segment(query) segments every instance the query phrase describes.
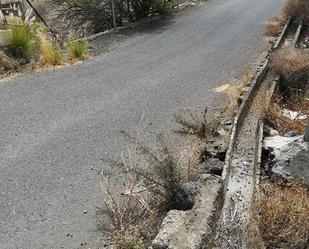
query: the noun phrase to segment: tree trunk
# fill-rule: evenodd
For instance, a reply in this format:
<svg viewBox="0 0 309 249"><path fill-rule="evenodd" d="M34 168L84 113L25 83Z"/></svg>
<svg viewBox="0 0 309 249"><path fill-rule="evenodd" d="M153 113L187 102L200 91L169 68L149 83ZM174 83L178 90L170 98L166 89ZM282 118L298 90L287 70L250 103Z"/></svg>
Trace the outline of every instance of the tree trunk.
<svg viewBox="0 0 309 249"><path fill-rule="evenodd" d="M305 131L304 140L307 142L309 142L309 121Z"/></svg>

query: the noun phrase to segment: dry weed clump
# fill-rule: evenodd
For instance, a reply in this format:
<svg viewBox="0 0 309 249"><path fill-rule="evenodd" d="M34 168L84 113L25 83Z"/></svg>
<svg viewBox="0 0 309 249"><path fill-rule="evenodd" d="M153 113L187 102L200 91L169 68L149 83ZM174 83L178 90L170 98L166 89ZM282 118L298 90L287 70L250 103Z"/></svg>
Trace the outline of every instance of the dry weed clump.
<svg viewBox="0 0 309 249"><path fill-rule="evenodd" d="M272 62L272 67L274 71L286 80L291 82L295 82L296 81L301 80L307 77L309 72L309 57L307 56L302 52L293 48L283 48L273 53L272 58L271 56Z"/></svg>
<svg viewBox="0 0 309 249"><path fill-rule="evenodd" d="M286 18L290 17L294 18L295 17L308 16L309 12L309 4L307 0L287 0L287 1L283 9L282 10L283 16Z"/></svg>
<svg viewBox="0 0 309 249"><path fill-rule="evenodd" d="M265 35L268 36L277 36L280 32L282 28L282 25L283 23L281 18L277 18L272 20L271 20L266 23Z"/></svg>
<svg viewBox="0 0 309 249"><path fill-rule="evenodd" d="M282 135L283 135L289 131L294 131L298 134L303 134L305 130L308 120L292 120L288 118L283 116L283 109L286 109L299 112L299 113L307 115L309 118L309 101L304 100L300 97L294 96L287 98L285 98L277 93L275 93L273 97L273 102L266 112L267 123L268 123Z"/></svg>
<svg viewBox="0 0 309 249"><path fill-rule="evenodd" d="M156 201L158 200L147 193L145 188L141 186L134 168L136 165L123 161L124 170L118 177L118 181L123 182L123 188L117 188L117 186L113 185L111 179L111 174L104 172L101 173L102 180L102 184L105 195L104 201L110 212L112 220L111 248L120 249L132 248L133 249L141 249L146 248L145 242L154 236L159 219L157 210L156 209Z"/></svg>
<svg viewBox="0 0 309 249"><path fill-rule="evenodd" d="M272 105L272 107L271 105L266 113L267 120L267 124L268 123L276 130L281 134L279 135L283 135L290 131L294 131L298 134L303 134L305 130L307 124L306 120L291 120L288 118L283 116L282 113L282 109L276 105Z"/></svg>
<svg viewBox="0 0 309 249"><path fill-rule="evenodd" d="M210 122L209 124L206 117L208 109L206 108L203 114L202 118L190 111L185 112L187 113L181 114L176 114L174 117L176 122L181 125L183 126L183 131L182 129L181 133L188 134L192 134L196 135L201 138L206 138L211 132L212 128Z"/></svg>
<svg viewBox="0 0 309 249"><path fill-rule="evenodd" d="M160 223L165 214L170 210L178 208L177 195L183 183L187 182L188 177L187 172L173 156L165 137L159 133L156 138L158 143L156 149L149 147L146 143L141 140L139 135L133 135L125 131L124 136L130 140L130 145L125 156L123 155L120 162L109 161L107 167L111 169L112 175L105 171L101 173L102 181L102 185L105 195L104 201L110 211L113 223L112 230L112 240L113 248L120 249L125 249L129 248L138 249L147 248L147 242L151 241L156 234ZM115 177L116 171L120 174ZM118 184L113 184L113 182L118 182ZM114 168L120 169L118 171Z"/></svg>
<svg viewBox="0 0 309 249"><path fill-rule="evenodd" d="M293 183L289 183L285 184L280 182L267 182L262 184L261 189L261 194L258 206L259 216L259 225L266 248L291 248L304 249L308 248L309 238L309 190L307 186L300 185Z"/></svg>

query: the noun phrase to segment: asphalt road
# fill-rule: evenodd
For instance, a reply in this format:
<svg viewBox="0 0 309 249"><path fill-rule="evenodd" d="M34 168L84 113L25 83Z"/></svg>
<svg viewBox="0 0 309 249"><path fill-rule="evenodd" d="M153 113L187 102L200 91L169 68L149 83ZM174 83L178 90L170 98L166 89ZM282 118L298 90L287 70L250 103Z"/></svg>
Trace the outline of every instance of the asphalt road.
<svg viewBox="0 0 309 249"><path fill-rule="evenodd" d="M172 18L167 18L158 25L154 23L137 29L135 35L131 35L113 47L110 52L92 59L82 64L54 71L28 74L0 84L0 247L4 249L79 248L101 248L102 232L97 221L101 219L99 208L103 207L98 174L102 167L101 158L108 154L117 153L124 148L118 130L137 127L142 114L168 132L174 126L172 115L180 108L196 108L207 105L213 107L226 103L225 97L210 90L228 82L245 71L256 59L257 55L269 46L262 38L265 21L278 13L283 0L212 0L200 6L188 9L177 14Z"/></svg>

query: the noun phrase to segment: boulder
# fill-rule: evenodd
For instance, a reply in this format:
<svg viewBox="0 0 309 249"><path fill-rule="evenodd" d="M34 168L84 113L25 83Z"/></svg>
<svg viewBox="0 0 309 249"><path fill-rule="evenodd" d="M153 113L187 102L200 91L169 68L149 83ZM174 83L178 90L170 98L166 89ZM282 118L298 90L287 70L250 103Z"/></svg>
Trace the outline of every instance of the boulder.
<svg viewBox="0 0 309 249"><path fill-rule="evenodd" d="M179 191L176 196L176 205L177 209L182 210L188 210L192 208L195 202L196 195L197 195L200 189L201 185L201 183L197 181L192 181L194 182L189 182L182 185Z"/></svg>
<svg viewBox="0 0 309 249"><path fill-rule="evenodd" d="M217 158L211 158L207 160L203 163L203 168L205 169L206 173L208 173L221 176L224 166L225 162L220 160Z"/></svg>
<svg viewBox="0 0 309 249"><path fill-rule="evenodd" d="M169 212L167 216L163 221L158 234L152 243L152 249L191 249L210 248L209 245L212 239L214 226L215 226L215 219L217 216L218 207L220 204L222 189L221 179L210 175L209 176L206 181L202 183L194 205L192 209L187 211L181 211L173 210Z"/></svg>
<svg viewBox="0 0 309 249"><path fill-rule="evenodd" d="M304 141L303 136L291 137L286 137L276 136L274 137L269 137L265 138L264 143L264 148L272 152L273 159L269 163L269 168L271 169L272 177L281 177L288 180L292 180L301 181L309 185L309 143Z"/></svg>

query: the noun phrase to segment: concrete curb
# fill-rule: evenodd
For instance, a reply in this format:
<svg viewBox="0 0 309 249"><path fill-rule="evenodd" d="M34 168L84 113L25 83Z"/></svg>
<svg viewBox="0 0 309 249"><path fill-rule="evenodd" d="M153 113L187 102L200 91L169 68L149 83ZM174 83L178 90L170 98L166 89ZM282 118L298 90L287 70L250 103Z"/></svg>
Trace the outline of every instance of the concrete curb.
<svg viewBox="0 0 309 249"><path fill-rule="evenodd" d="M293 47L298 47L298 44L297 43L300 37L301 32L303 27L303 20L302 20L299 25L296 32L295 36L293 40L293 44L292 42Z"/></svg>
<svg viewBox="0 0 309 249"><path fill-rule="evenodd" d="M279 48L285 36L289 26L291 22L291 20L289 17L281 33L276 42L271 49L270 52L274 50Z"/></svg>
<svg viewBox="0 0 309 249"><path fill-rule="evenodd" d="M112 28L108 30L100 32L96 34L92 35L82 38L74 40L75 41L89 41L89 42L99 37L102 37L106 35L113 34L117 33L123 30L135 28L140 25L148 24L168 15L155 14L152 16L146 17L135 22L130 23L125 26L118 27ZM204 1L199 1L197 2L185 2L172 7L170 11L171 14L184 9L188 7L193 7Z"/></svg>
<svg viewBox="0 0 309 249"><path fill-rule="evenodd" d="M252 85L238 110L236 115L234 118L233 125L230 138L229 143L228 149L226 154L225 165L223 170L222 177L223 181L225 181L229 172L229 166L231 162L231 157L233 153L236 138L238 134L239 127L244 117L245 111L248 110L248 104L252 99L255 93L255 90L258 88L259 84L267 72L269 68L270 63L269 54L280 46L291 22L291 19L289 18L286 23L282 31L275 44L269 49L268 54L266 57L266 61L263 66L261 70L257 73L253 80Z"/></svg>
<svg viewBox="0 0 309 249"><path fill-rule="evenodd" d="M239 132L239 129L241 125L244 120L247 110L248 111L250 104L254 97L256 90L257 90L269 69L270 61L271 60L267 59L266 60L262 66L253 79L252 84L236 114L235 118L234 116L233 126L230 139L229 142L228 150L226 154L225 164L222 175L222 180L226 183L230 171L230 167L232 156L234 149L236 141L237 136Z"/></svg>
<svg viewBox="0 0 309 249"><path fill-rule="evenodd" d="M255 173L256 171L255 178L255 188L253 200L255 200L258 192L259 192L260 175L262 159L263 138L264 124L264 120L260 118L256 133L256 147L257 149L255 153Z"/></svg>

